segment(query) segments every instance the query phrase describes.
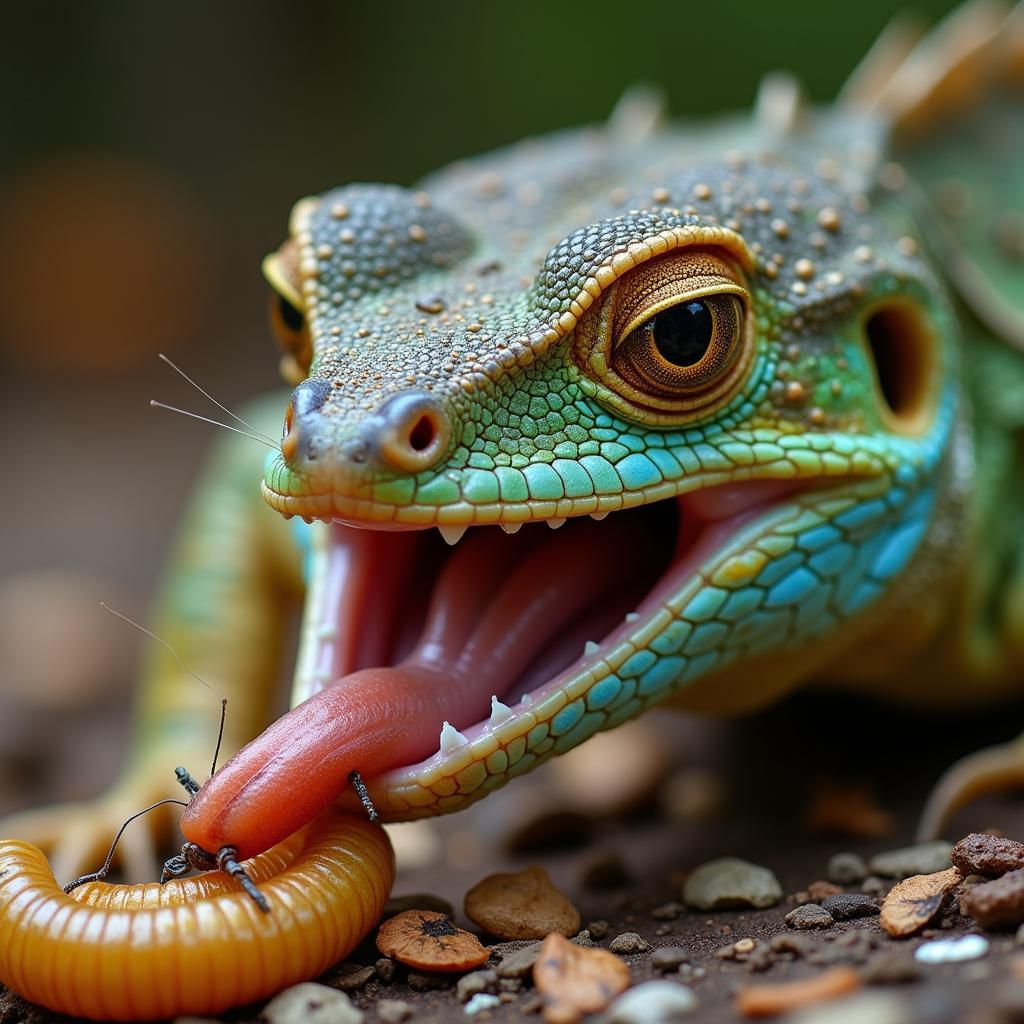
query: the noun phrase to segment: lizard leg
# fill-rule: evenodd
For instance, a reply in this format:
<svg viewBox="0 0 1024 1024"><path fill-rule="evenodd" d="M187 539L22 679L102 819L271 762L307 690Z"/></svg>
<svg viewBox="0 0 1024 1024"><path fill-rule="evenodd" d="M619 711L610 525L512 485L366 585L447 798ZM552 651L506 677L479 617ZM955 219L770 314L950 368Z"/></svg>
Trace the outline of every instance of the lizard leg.
<svg viewBox="0 0 1024 1024"><path fill-rule="evenodd" d="M1024 735L1008 743L982 749L964 757L950 767L932 790L922 814L918 829L918 839L922 841L938 837L951 816L959 808L984 795L1024 787Z"/></svg>
<svg viewBox="0 0 1024 1024"><path fill-rule="evenodd" d="M187 673L164 647L147 641L130 752L120 778L108 792L92 801L24 812L0 821L0 834L33 842L50 854L56 876L65 881L97 866L121 823L136 811L164 797L181 795L173 769L183 764L203 780L210 769L219 722L217 699L188 674L193 672L229 701L222 757L226 758L260 732L274 716L276 691L283 677L281 655L289 621L289 605L297 606L301 588L298 558L287 524L261 501L258 486L265 449L251 441L231 434L214 445L191 498L158 602L151 629L179 655ZM130 879L158 877L158 848L170 840L177 814L175 808L161 807L126 830L117 857ZM278 401L245 411L248 418L274 423L284 402Z"/></svg>

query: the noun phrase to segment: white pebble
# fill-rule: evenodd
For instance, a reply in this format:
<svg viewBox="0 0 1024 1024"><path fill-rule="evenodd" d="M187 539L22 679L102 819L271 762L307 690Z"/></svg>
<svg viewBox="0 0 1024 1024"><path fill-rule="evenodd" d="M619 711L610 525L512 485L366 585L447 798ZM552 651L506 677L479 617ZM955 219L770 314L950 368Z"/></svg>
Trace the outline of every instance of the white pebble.
<svg viewBox="0 0 1024 1024"><path fill-rule="evenodd" d="M602 1019L609 1024L670 1024L683 1016L693 1012L698 1004L697 997L689 987L667 980L655 980L642 983L628 990L615 1001Z"/></svg>
<svg viewBox="0 0 1024 1024"><path fill-rule="evenodd" d="M923 963L932 964L942 964L976 959L986 955L989 949L989 941L982 936L975 934L970 934L957 938L936 940L925 943L915 950L915 959Z"/></svg>
<svg viewBox="0 0 1024 1024"><path fill-rule="evenodd" d="M495 1008L500 1005L500 1001L499 997L491 994L481 992L474 995L464 1006L464 1014L472 1016L484 1010Z"/></svg>
<svg viewBox="0 0 1024 1024"><path fill-rule="evenodd" d="M305 982L285 990L264 1007L260 1017L269 1024L362 1024L364 1017L362 1011L355 1007L345 993L317 983Z"/></svg>

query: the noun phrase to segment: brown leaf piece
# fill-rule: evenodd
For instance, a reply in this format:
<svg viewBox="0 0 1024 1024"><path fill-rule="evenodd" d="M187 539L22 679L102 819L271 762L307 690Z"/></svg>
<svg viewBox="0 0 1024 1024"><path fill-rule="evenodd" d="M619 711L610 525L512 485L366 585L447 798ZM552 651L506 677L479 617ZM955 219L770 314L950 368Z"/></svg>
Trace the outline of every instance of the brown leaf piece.
<svg viewBox="0 0 1024 1024"><path fill-rule="evenodd" d="M481 966L488 960L489 952L474 935L455 926L449 917L438 912L425 910L409 910L390 918L381 925L376 940L377 947L380 952L416 969L443 972L464 972Z"/></svg>
<svg viewBox="0 0 1024 1024"><path fill-rule="evenodd" d="M470 889L465 898L465 912L471 920L489 933L503 940L539 939L554 931L567 936L575 935L581 928L580 914L566 896L553 885L546 871L537 865L515 873L500 873L489 876Z"/></svg>
<svg viewBox="0 0 1024 1024"><path fill-rule="evenodd" d="M964 893L961 899L961 909L972 917L985 929L992 930L1016 928L1024 921L1024 870L1013 870L994 880L974 885Z"/></svg>
<svg viewBox="0 0 1024 1024"><path fill-rule="evenodd" d="M544 999L544 1019L547 1024L574 1024L584 1015L602 1010L631 983L629 968L620 958L602 948L577 946L557 932L546 937L533 968L534 983Z"/></svg>
<svg viewBox="0 0 1024 1024"><path fill-rule="evenodd" d="M738 1012L744 1017L768 1017L777 1016L807 1005L837 998L847 994L859 987L861 981L855 970L846 966L837 966L814 976L781 983L746 985L737 990L735 1006Z"/></svg>
<svg viewBox="0 0 1024 1024"><path fill-rule="evenodd" d="M898 938L910 936L922 928L939 912L948 893L959 883L961 876L956 867L934 873L912 876L896 884L886 897L881 910L880 923L889 935Z"/></svg>

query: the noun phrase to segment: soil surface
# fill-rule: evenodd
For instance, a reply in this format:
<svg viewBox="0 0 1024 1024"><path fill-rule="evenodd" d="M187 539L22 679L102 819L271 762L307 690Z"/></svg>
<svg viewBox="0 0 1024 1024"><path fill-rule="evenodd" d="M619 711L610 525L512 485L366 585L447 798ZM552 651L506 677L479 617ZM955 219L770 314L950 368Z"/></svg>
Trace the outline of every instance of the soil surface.
<svg viewBox="0 0 1024 1024"><path fill-rule="evenodd" d="M1020 707L991 716L939 718L836 698L802 697L744 722L724 724L657 714L607 748L623 778L627 807L596 812L587 789L585 765L542 768L467 811L429 824L400 827L394 836L402 867L394 894L429 893L453 903L459 925L472 927L461 910L465 891L492 872L541 863L578 908L585 926L596 921L602 947L624 932L639 933L652 950L625 955L635 981L661 976L691 984L700 1004L689 1020L714 1023L739 1021L733 998L739 986L815 975L838 963L852 966L863 979L862 993L845 1000L851 1018L837 1016L842 1003L820 1004L812 1020L993 1024L1024 1019L1024 951L1012 933L990 934L988 954L973 961L932 966L916 963L911 953L928 938L958 936L979 929L952 909L921 936L897 942L882 931L875 916L837 923L823 930L797 931L784 922L800 891L824 877L830 856L848 850L864 857L909 844L924 797L942 770L963 753L1012 737L1024 721ZM461 1020L540 1020L539 1002L529 980L503 996L508 1002L468 1018L456 994L455 977L412 975L399 965L390 981L374 975L348 993L372 1023L379 999L409 1003L415 1024ZM682 911L675 917L663 905L681 901L681 884L693 867L726 854L772 868L786 893L781 903L767 910ZM1008 794L982 800L958 813L946 835L951 839L991 827L1024 839L1024 800ZM0 996L0 1024L62 1021L4 991ZM660 946L686 947L689 964L662 975L652 965L652 951ZM343 975L353 964L371 968L380 957L370 940L323 980L346 986ZM866 838L821 831L828 816L883 833ZM224 1014L224 1021L258 1021L260 1006ZM757 939L756 953L736 953L728 948L742 938ZM780 952L780 936L796 936L797 952ZM863 993L882 994L884 1002L864 1003Z"/></svg>

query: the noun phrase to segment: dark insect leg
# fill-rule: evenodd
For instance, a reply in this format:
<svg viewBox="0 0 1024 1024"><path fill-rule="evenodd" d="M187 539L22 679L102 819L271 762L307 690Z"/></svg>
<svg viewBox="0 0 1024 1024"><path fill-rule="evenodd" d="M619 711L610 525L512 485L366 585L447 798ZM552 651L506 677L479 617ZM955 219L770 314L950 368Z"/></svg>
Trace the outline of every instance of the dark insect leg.
<svg viewBox="0 0 1024 1024"><path fill-rule="evenodd" d="M358 771L353 770L349 774L348 779L359 798L371 822L376 824L379 820L379 815L369 795L367 788Z"/></svg>

